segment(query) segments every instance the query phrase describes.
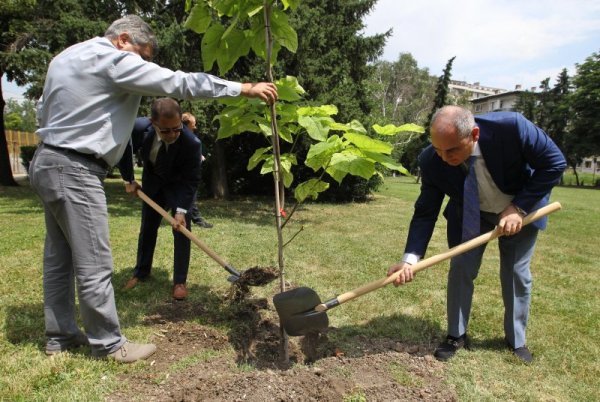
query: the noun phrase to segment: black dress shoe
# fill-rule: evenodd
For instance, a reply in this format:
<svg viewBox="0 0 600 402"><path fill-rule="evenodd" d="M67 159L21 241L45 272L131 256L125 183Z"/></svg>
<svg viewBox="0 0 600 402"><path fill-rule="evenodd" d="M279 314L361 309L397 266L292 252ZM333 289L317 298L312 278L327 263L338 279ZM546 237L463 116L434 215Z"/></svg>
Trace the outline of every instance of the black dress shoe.
<svg viewBox="0 0 600 402"><path fill-rule="evenodd" d="M213 225L207 222L202 218L198 218L196 219L192 219L193 223L202 228L208 228L208 229L213 227Z"/></svg>
<svg viewBox="0 0 600 402"><path fill-rule="evenodd" d="M522 361L526 363L532 363L533 359L533 355L532 354L529 350L527 346L523 346L512 350L513 354L517 357Z"/></svg>
<svg viewBox="0 0 600 402"><path fill-rule="evenodd" d="M448 335L445 341L440 344L434 351L434 357L438 360L445 361L453 357L456 352L460 349L464 347L468 349L469 345L468 344L469 340L466 334L465 334L457 338Z"/></svg>

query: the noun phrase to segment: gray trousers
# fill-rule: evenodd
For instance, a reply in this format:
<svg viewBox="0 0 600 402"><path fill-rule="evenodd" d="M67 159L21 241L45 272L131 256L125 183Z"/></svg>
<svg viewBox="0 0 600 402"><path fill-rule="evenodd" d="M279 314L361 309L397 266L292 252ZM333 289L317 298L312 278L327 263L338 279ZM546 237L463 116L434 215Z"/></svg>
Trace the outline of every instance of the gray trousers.
<svg viewBox="0 0 600 402"><path fill-rule="evenodd" d="M69 152L62 152L46 147L42 143L36 152L29 171L31 185L44 204L46 228L43 269L44 309L46 334L49 342L68 345L79 331L75 316L75 289L78 295L81 316L86 334L89 340L93 355L102 356L118 350L126 340L121 334L111 280L113 268L109 237L107 205L103 185L106 172L98 163Z"/></svg>
<svg viewBox="0 0 600 402"><path fill-rule="evenodd" d="M506 340L515 348L523 347L526 343L526 330L531 298L532 279L530 269L530 263L537 237L538 229L531 225L526 225L515 235L506 237L502 236L498 240L500 255L500 280L505 311L504 316L504 328ZM451 259L447 291L447 308L448 334L454 337L459 337L466 333L470 314L474 289L474 281L478 274L486 244ZM492 230L497 221L496 215L482 212L481 229L482 233Z"/></svg>

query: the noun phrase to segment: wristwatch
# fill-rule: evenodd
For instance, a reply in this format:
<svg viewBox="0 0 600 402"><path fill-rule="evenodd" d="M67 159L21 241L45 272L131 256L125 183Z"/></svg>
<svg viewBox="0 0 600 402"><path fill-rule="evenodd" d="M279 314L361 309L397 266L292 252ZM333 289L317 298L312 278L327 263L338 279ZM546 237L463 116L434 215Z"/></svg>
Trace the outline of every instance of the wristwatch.
<svg viewBox="0 0 600 402"><path fill-rule="evenodd" d="M518 206L514 204L512 204L513 206L522 217L524 217L528 214L523 209Z"/></svg>

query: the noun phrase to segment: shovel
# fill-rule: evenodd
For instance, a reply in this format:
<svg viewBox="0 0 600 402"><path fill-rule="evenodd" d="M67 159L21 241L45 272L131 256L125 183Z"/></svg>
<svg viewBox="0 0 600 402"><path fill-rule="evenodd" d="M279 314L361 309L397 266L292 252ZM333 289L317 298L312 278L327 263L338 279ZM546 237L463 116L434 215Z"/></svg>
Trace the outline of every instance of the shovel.
<svg viewBox="0 0 600 402"><path fill-rule="evenodd" d="M232 283L236 283L241 279L242 273L236 270L233 266L228 263L207 246L207 245L184 226L180 225L179 230L182 233L194 243L203 251L226 270L230 275L227 280ZM137 189L137 195L152 208L166 219L169 223L174 224L175 222L174 218L165 210L150 198L141 190Z"/></svg>
<svg viewBox="0 0 600 402"><path fill-rule="evenodd" d="M328 319L326 311L343 303L385 286L395 281L402 271L398 271L390 276L371 282L353 290L349 291L322 303L316 292L308 287L300 287L275 295L273 301L281 323L287 334L291 336L299 336L318 331L328 327ZM438 263L480 246L496 238L501 236L497 226L495 229L454 247L443 253L424 259L412 266L412 271L416 273ZM554 202L526 216L523 220L523 226L533 222L551 213L561 209L561 203Z"/></svg>

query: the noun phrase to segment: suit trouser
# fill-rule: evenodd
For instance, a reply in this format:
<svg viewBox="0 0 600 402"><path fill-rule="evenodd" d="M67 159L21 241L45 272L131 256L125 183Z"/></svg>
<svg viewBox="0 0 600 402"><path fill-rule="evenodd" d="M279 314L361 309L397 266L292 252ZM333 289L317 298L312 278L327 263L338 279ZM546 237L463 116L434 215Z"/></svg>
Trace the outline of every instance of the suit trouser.
<svg viewBox="0 0 600 402"><path fill-rule="evenodd" d="M30 167L30 180L32 186L44 205L46 228L43 277L45 325L48 341L67 346L79 331L75 317L75 282L76 280L82 321L94 355L100 356L117 351L126 340L121 334L111 280L113 267L109 238L107 206L103 186L106 170L93 161L68 153L63 153L40 145Z"/></svg>
<svg viewBox="0 0 600 402"><path fill-rule="evenodd" d="M498 239L498 243L500 255L500 279L505 310L504 315L504 327L506 339L515 349L526 344L526 331L531 297L532 279L530 269L531 258L533 254L537 237L538 229L531 225L526 225L518 234L511 236L503 236ZM457 338L466 333L470 314L474 289L474 281L478 274L486 244L451 259L447 291L447 308L448 334ZM495 214L482 213L481 227L482 233L493 229L496 221Z"/></svg>
<svg viewBox="0 0 600 402"><path fill-rule="evenodd" d="M147 204L143 202L142 209L142 219L138 243L137 263L134 272L134 276L142 279L150 275L157 238L162 216ZM187 279L191 250L191 243L189 239L180 232L173 230L174 244L174 267L173 284L185 284ZM165 194L162 191L157 194L153 195L153 200L164 209L167 203ZM189 210L185 217L186 227L191 231L191 220Z"/></svg>

